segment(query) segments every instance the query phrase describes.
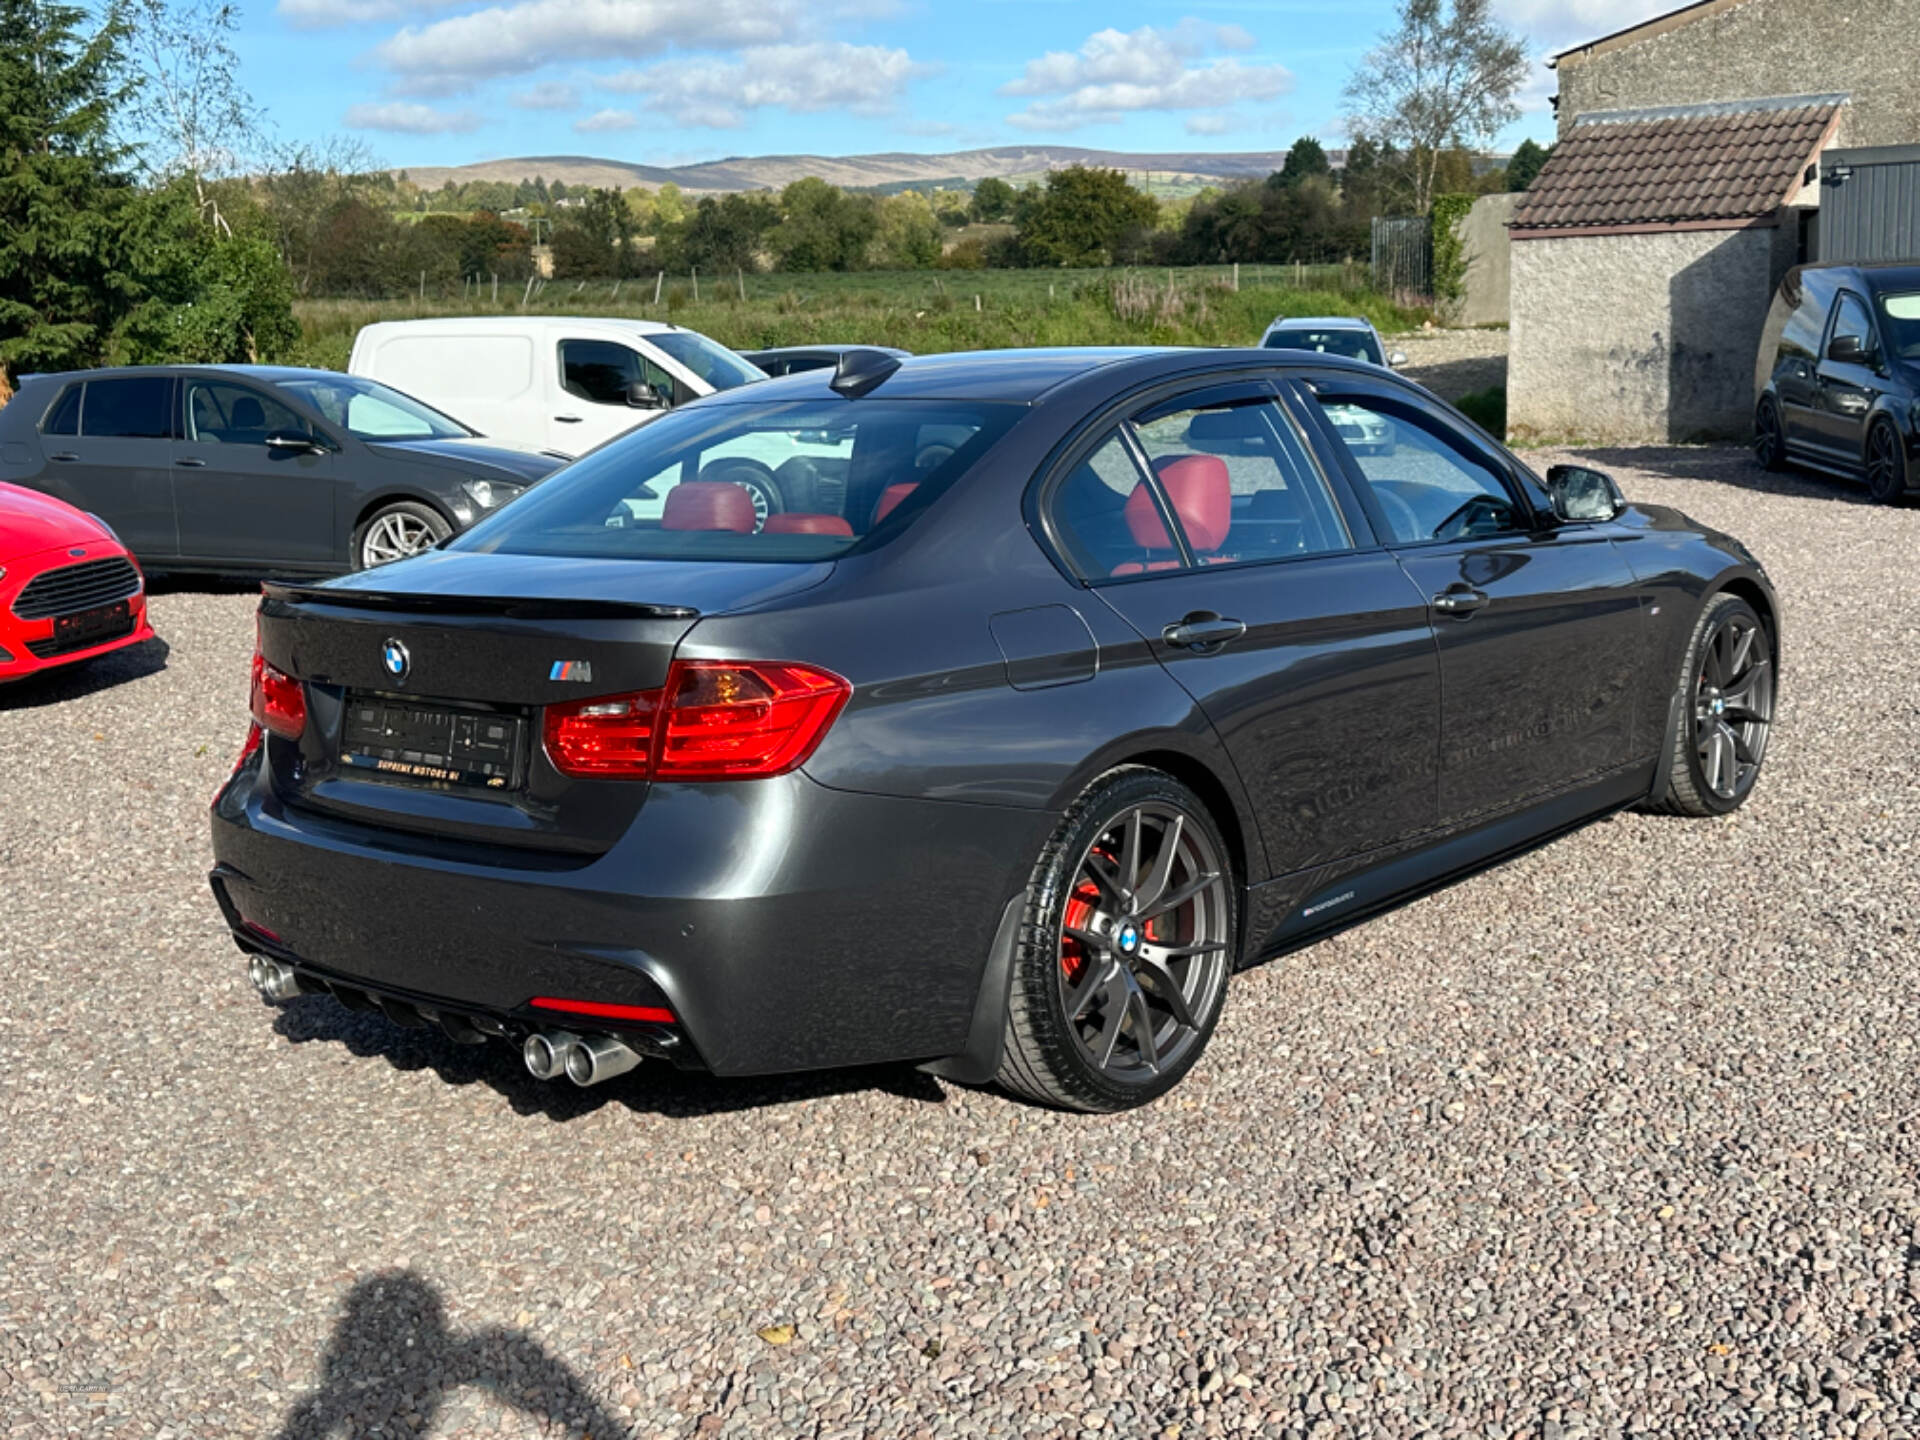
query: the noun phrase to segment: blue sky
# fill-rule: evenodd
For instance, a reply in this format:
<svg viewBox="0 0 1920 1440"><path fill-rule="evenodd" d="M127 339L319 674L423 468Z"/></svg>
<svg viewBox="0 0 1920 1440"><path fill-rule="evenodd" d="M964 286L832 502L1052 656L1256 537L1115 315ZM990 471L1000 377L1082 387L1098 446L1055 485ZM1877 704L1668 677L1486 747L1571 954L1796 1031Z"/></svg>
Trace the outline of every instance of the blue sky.
<svg viewBox="0 0 1920 1440"><path fill-rule="evenodd" d="M254 0L241 19L242 76L283 141L319 141L346 132L390 165L454 164L521 154L583 154L668 165L732 155L947 150L1022 142L1132 150L1259 150L1283 148L1303 132L1341 142L1341 88L1352 65L1394 21L1395 0L1225 0L1167 5L1125 0L433 0ZM1679 0L1495 0L1496 11L1542 55L1676 5ZM1524 117L1502 140L1551 136L1551 75L1537 65Z"/></svg>

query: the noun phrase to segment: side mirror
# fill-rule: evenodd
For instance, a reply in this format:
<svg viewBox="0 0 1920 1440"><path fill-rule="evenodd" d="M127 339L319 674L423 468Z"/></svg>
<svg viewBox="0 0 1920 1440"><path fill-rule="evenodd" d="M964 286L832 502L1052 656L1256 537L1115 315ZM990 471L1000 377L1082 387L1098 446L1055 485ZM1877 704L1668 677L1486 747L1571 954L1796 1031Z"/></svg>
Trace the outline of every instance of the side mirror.
<svg viewBox="0 0 1920 1440"><path fill-rule="evenodd" d="M1404 352L1396 350L1390 353L1387 361L1389 368L1400 368L1408 364L1408 358Z"/></svg>
<svg viewBox="0 0 1920 1440"><path fill-rule="evenodd" d="M1626 507L1624 497L1612 477L1604 472L1575 465L1555 465L1547 473L1547 487L1555 516L1566 523L1588 523L1611 521Z"/></svg>
<svg viewBox="0 0 1920 1440"><path fill-rule="evenodd" d="M635 381L630 384L627 391L627 403L632 409L664 409L669 407L669 401L652 386L643 381Z"/></svg>
<svg viewBox="0 0 1920 1440"><path fill-rule="evenodd" d="M1828 360L1842 363L1866 364L1871 362L1872 354L1859 335L1841 334L1833 337L1828 349Z"/></svg>
<svg viewBox="0 0 1920 1440"><path fill-rule="evenodd" d="M265 439L266 446L273 450L291 452L317 452L324 447L312 436L302 432L290 430L277 430L268 433Z"/></svg>

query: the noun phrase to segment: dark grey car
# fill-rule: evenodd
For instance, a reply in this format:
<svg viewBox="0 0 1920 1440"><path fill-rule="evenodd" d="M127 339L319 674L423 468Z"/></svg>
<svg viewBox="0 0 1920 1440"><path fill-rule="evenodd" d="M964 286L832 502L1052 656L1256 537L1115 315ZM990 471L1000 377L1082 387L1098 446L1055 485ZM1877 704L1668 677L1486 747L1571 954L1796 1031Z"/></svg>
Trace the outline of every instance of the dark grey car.
<svg viewBox="0 0 1920 1440"><path fill-rule="evenodd" d="M328 574L380 564L426 549L490 512L565 462L557 455L485 439L451 418L377 382L324 370L249 366L185 366L111 369L27 377L0 416L0 480L43 491L102 518L147 569Z"/></svg>

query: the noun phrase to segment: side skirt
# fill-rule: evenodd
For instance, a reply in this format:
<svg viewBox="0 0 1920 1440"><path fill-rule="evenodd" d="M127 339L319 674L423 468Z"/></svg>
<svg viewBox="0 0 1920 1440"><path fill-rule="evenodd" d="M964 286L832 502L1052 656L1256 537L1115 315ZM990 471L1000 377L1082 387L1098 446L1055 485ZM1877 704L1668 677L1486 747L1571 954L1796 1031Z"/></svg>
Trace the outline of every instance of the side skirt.
<svg viewBox="0 0 1920 1440"><path fill-rule="evenodd" d="M1659 763L1651 758L1488 823L1392 851L1375 852L1271 881L1249 890L1247 911L1250 921L1259 916L1267 937L1248 949L1257 961L1298 949L1489 867L1539 847L1595 819L1646 800Z"/></svg>

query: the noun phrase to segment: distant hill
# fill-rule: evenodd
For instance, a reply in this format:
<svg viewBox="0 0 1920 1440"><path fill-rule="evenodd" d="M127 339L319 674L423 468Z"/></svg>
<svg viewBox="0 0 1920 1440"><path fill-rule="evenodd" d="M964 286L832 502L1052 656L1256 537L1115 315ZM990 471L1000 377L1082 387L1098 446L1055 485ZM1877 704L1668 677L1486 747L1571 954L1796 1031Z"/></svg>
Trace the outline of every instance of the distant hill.
<svg viewBox="0 0 1920 1440"><path fill-rule="evenodd" d="M437 189L446 182L499 181L513 183L536 176L574 186L627 188L638 185L654 187L669 181L690 192L720 193L778 188L810 175L847 188L890 187L958 180L970 183L986 178L1029 178L1077 164L1114 168L1166 182L1224 182L1265 176L1283 166L1286 152L1209 153L1205 152L1147 153L1119 152L1064 146L1009 146L939 154L888 153L837 157L806 155L735 157L689 165L657 166L635 161L583 156L536 156L490 160L457 167L404 167L409 179L426 189ZM1344 151L1330 151L1334 165L1344 162Z"/></svg>

